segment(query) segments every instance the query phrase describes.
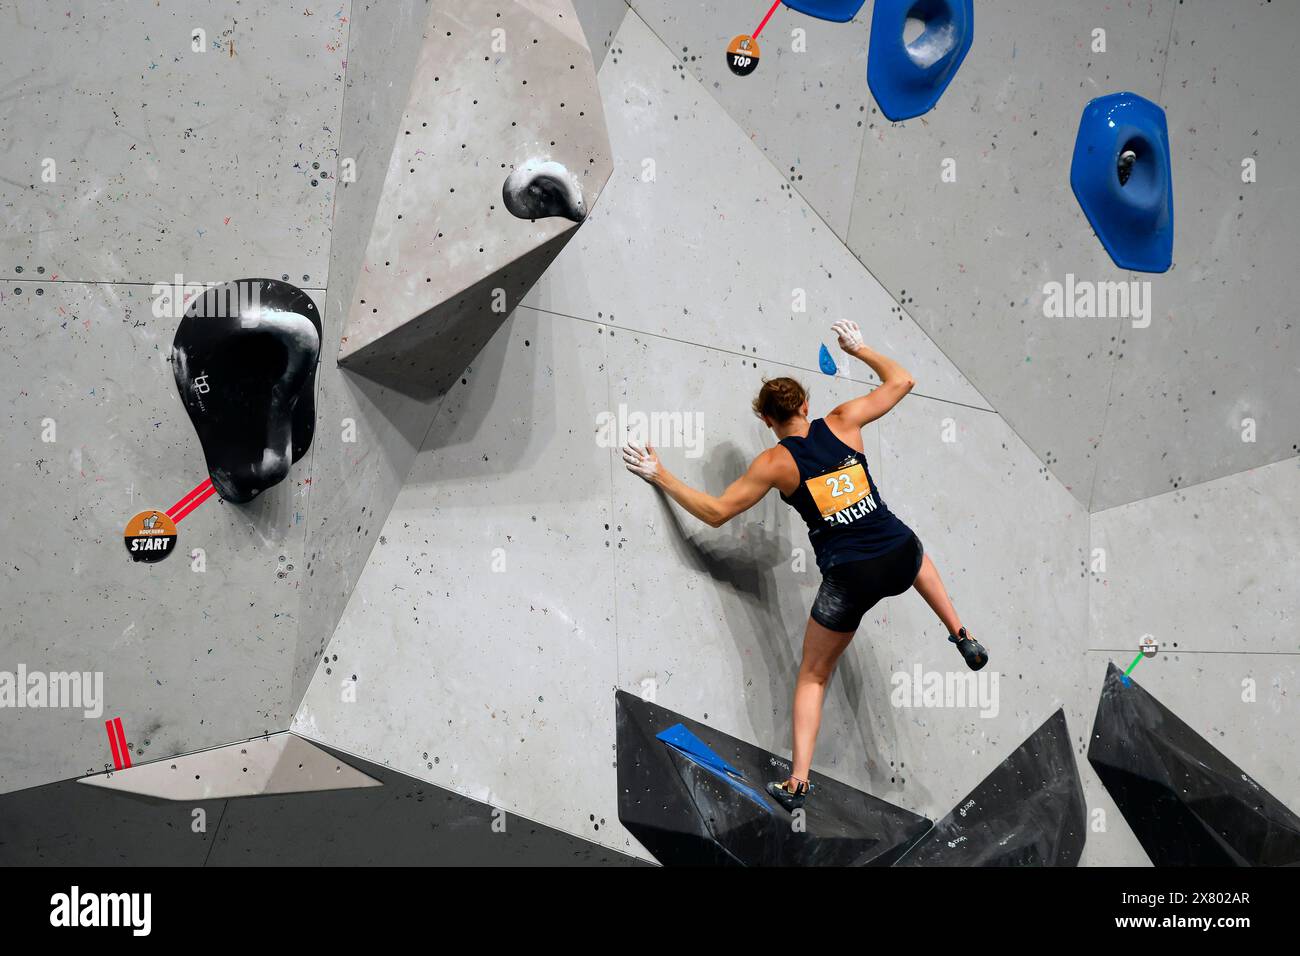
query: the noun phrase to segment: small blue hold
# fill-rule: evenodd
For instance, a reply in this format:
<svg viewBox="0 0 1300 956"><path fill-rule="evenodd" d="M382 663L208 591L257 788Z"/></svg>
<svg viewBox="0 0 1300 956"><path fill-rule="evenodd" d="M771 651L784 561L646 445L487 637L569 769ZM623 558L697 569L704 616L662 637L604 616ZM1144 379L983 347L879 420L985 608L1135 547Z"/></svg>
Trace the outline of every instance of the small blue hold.
<svg viewBox="0 0 1300 956"><path fill-rule="evenodd" d="M1121 681L1126 687L1131 685L1131 681L1128 675L1121 675Z"/></svg>
<svg viewBox="0 0 1300 956"><path fill-rule="evenodd" d="M825 344L821 344L819 355L819 366L821 371L826 374L833 376L838 373L838 367L831 353Z"/></svg>
<svg viewBox="0 0 1300 956"><path fill-rule="evenodd" d="M1171 268L1173 251L1173 194L1169 139L1166 116L1161 107L1135 93L1121 92L1097 98L1087 103L1081 119L1070 171L1071 187L1092 228L1118 268L1161 274Z"/></svg>

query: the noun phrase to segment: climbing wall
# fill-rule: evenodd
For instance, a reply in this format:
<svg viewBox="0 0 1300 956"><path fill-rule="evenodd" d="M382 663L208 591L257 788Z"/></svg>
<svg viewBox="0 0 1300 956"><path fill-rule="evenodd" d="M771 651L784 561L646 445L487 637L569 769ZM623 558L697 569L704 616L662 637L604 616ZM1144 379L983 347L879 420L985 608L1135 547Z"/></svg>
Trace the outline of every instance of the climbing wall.
<svg viewBox="0 0 1300 956"><path fill-rule="evenodd" d="M1087 655L1089 686L1103 679L1108 659L1128 670L1137 655L1134 649L1145 636L1159 642L1156 657L1136 663L1132 676L1200 735L1294 811L1300 810L1300 779L1292 730L1297 719L1295 690L1300 680L1300 648L1295 623L1300 614L1294 582L1300 569L1295 546L1300 537L1300 501L1296 500L1300 461L1293 459L1099 513L1092 517L1092 553L1105 562L1103 572L1090 576L1090 631ZM1102 860L1122 862L1134 844L1127 827L1112 825L1093 835L1091 845ZM1098 803L1118 820L1109 798L1102 795Z"/></svg>
<svg viewBox="0 0 1300 956"><path fill-rule="evenodd" d="M1138 865L1149 859L1086 756L1108 659L1131 665L1141 634L1122 605L1123 639L1099 639L1098 616L1124 594L1183 601L1184 579L1134 569L1154 565L1144 503L1089 516L1089 509L1157 492L1158 442L1133 443L1118 499L1096 466L1103 439L1127 442L1126 417L1153 411L1115 391L1133 335L1132 320L1048 320L1041 315L1047 281L1117 275L1068 188L1068 161L1083 104L1093 95L1126 87L1160 100L1167 55L1209 27L1195 17L1179 33L1172 6L1026 13L981 3L975 48L932 114L898 125L885 120L862 82L870 9L838 26L781 9L767 31L760 69L740 81L718 52L743 27L733 12L633 1L599 74L616 165L607 189L572 243L451 392L359 582L293 726L300 732L618 849L646 851L614 822L611 684L780 754L788 741L788 699L816 571L809 572L803 532L775 499L717 531L684 516L623 471L612 438L659 414L664 462L692 485L721 490L771 438L746 409L763 375L795 374L812 385L814 414L862 390L872 379L862 367L822 371L817 353L831 319L848 314L919 380L912 396L864 436L886 499L921 534L967 620L1001 649L966 701L922 690L961 666L927 608L912 593L876 607L842 663L827 704L816 768L870 794L959 829L958 802L1008 792L998 773L1020 780L1024 805L1007 796L979 830L991 849L1004 828L1028 860L1068 836L1066 861ZM1052 717L1054 747L1071 749L1090 831L1081 855L1077 798L1060 833L1033 832L1036 795L1014 755ZM1200 598L1235 616L1243 584L1196 565ZM1238 712L1225 684L1218 723L1285 733L1274 707ZM1177 270L1180 249L1199 255L1180 225L1173 271L1153 281L1153 306L1196 294ZM1179 484L1276 456L1249 442ZM1277 484L1243 499L1233 521L1290 507ZM1169 534L1210 548L1216 540L1185 510L1168 512ZM1295 684L1287 648L1258 674L1276 696ZM1260 772L1282 802L1296 803L1296 782L1266 761ZM1284 615L1286 571L1274 570L1262 605ZM1284 360L1277 336L1245 343L1264 366ZM1223 421L1185 414L1193 432L1212 442ZM1241 385L1281 397L1289 381L1276 374ZM1189 670L1173 698L1196 694L1204 669ZM1093 28L1106 29L1112 55L1092 55ZM1167 352L1159 373L1182 375L1181 357ZM1275 551L1295 535L1286 524L1269 537ZM566 780L567 800L547 799L554 779ZM1108 550L1099 534L1146 546ZM1169 102L1171 138L1180 136L1179 111ZM955 182L941 181L945 158L955 159Z"/></svg>
<svg viewBox="0 0 1300 956"><path fill-rule="evenodd" d="M1291 411L1300 403L1300 323L1296 323L1292 261L1287 254L1300 213L1300 197L1292 184L1300 141L1300 103L1285 93L1300 80L1300 7L1292 3L1254 4L1226 11L1208 0L1191 0L1176 7L1160 92L1170 125L1176 207L1174 269L1156 285L1151 328L1125 330L1122 360L1116 361L1090 508L1095 511L1295 457L1300 450L1300 430Z"/></svg>
<svg viewBox="0 0 1300 956"><path fill-rule="evenodd" d="M123 546L123 530L133 514L173 506L206 477L203 454L176 392L168 357L183 305L199 284L249 276L281 277L305 289L329 320L325 297L348 5L306 18L299 3L249 8L225 0L180 11L168 5L72 3L55 18L44 3L13 2L0 11L0 84L7 91L0 158L1 321L12 346L5 351L4 574L0 578L0 672L99 675L102 692L92 707L13 706L0 710L0 790L7 791L112 767L104 720L121 717L133 761L144 761L284 728L294 707L292 692L307 474L301 462L275 492L237 509L212 499L179 524L178 552L159 564L134 563Z"/></svg>
<svg viewBox="0 0 1300 956"><path fill-rule="evenodd" d="M912 368L919 385L897 412L866 431L868 453L887 501L919 531L966 615L1015 654L1015 668L1001 673L997 709L893 707L894 674L949 671L960 659L915 594L884 603L872 611L829 699L819 769L916 813L942 816L1060 706L1081 734L1096 700L1081 688L1087 613L1087 514L859 263L732 118L635 13L628 14L598 76L617 165L588 221L513 317L451 390L354 591L293 726L300 733L612 847L644 853L615 820L612 687L621 687L731 734L780 750L788 737L788 698L817 575L803 530L774 498L716 532L673 509L623 469L611 439L638 413L670 422L660 446L667 465L689 482L720 491L771 439L747 407L764 376L795 374L810 384L816 414L868 388L868 369L820 372L818 354L830 316L852 314L870 339ZM566 780L564 801L552 799L557 779Z"/></svg>
<svg viewBox="0 0 1300 956"><path fill-rule="evenodd" d="M0 79L11 92L0 153L0 321L15 345L0 362L8 407L1 670L102 674L100 709L0 708L0 858L126 861L121 844L158 848L154 862L252 862L270 846L309 862L427 861L449 848L399 836L457 829L456 859L666 859L662 830L618 783L662 764L660 724L679 720L746 756L751 782L788 757L789 699L817 573L803 528L774 496L719 530L698 523L624 470L616 446L644 427L669 468L694 486L720 492L772 439L748 408L764 376L794 375L810 386L814 416L874 386L874 376L836 350L829 323L846 316L917 378L913 394L863 436L883 498L920 536L993 663L972 678L916 593L872 609L831 684L815 766L843 804L940 825L905 852L919 824L872 862L1138 865L1169 860L1154 812L1178 782L1115 783L1130 768L1159 777L1161 714L1175 713L1228 792L1214 807L1247 821L1256 787L1271 841L1257 860L1288 861L1300 795L1295 756L1297 520L1297 343L1287 258L1295 240L1295 4L975 2L975 44L932 111L895 124L866 83L875 1L833 22L778 5L764 29L758 69L738 77L722 52L769 7L639 0L521 0L503 5L354 1L330 12L295 3L271 11L218 1L188 12L135 4L125 17L79 2L61 19L26 1L0 10ZM158 564L132 563L119 542L129 516L176 502L206 475L166 359L178 317L154 286L262 275L300 285L318 306L324 329L314 444L286 481L243 507L213 499L182 522L177 554ZM1070 159L1085 103L1121 89L1152 99L1168 113L1175 214L1174 267L1159 275L1117 269L1070 190ZM502 207L504 178L550 149L583 186L586 220L514 218ZM160 795L173 785L168 757L205 778L185 796L233 822L195 841L148 839L174 822L115 790ZM1142 314L1050 317L1043 311L1054 282L1138 282ZM282 746L357 772L346 789L278 788ZM644 714L643 763L628 767L614 699ZM220 786L263 734L263 785ZM114 774L104 720L121 716L135 770ZM69 819L96 819L77 857L49 850ZM323 818L347 836L314 858L306 830ZM497 845L485 830L499 809L515 840ZM393 821L384 841L367 835L373 818ZM844 817L866 846L881 835Z"/></svg>
<svg viewBox="0 0 1300 956"><path fill-rule="evenodd" d="M303 609L295 658L295 692L300 694L330 635L447 388L572 235L577 223L550 216L528 223L509 214L502 203L502 183L515 167L536 156L557 157L578 171L587 201L594 202L611 168L603 121L595 96L593 60L570 4L562 2L547 5L409 4L390 10L361 6L352 24L340 163L355 174L341 185L332 246L337 280L331 286L325 369L307 524Z"/></svg>
<svg viewBox="0 0 1300 956"><path fill-rule="evenodd" d="M380 373L341 369L336 358L371 284L394 234L404 243L396 270L422 287L402 297L385 288L388 329L415 324L445 299L474 333L435 356L439 375L457 376L578 226L566 218L521 219L502 210L502 183L516 166L557 155L578 171L583 204L595 203L610 168L608 150L584 28L567 2L525 4L430 5L344 6L325 16L307 6L240 19L234 5L205 6L193 16L158 10L108 20L95 4L81 4L52 26L36 4L6 8L6 85L13 90L3 192L10 282L0 296L7 325L24 344L5 357L12 387L11 475L24 493L7 495L6 520L15 533L3 584L6 638L0 692L7 724L0 787L8 791L285 729L370 549L442 398ZM185 517L169 561L134 563L122 547L128 518L147 509L170 512L206 479L204 457L177 395L167 357L183 309L205 284L242 275L278 276L307 290L323 320L323 356L317 379L315 441L284 482L239 507L214 497ZM82 709L13 693L27 675L50 683L82 676L95 699ZM70 62L114 81L100 89L72 80L38 83L37 64ZM422 222L417 239L454 230L459 267L448 269L445 250L416 245L388 216ZM477 99L502 128L475 124L469 107ZM446 94L438 87L440 62L459 67ZM104 241L84 224L117 230L120 241ZM470 204L444 201L460 185ZM506 292L501 310L491 307L498 285ZM411 145L430 124L439 136Z"/></svg>
<svg viewBox="0 0 1300 956"><path fill-rule="evenodd" d="M1288 176L1298 122L1294 100L1277 92L1294 85L1299 10L1292 4L1247 5L1228 13L1208 0L1182 4L1167 0L1144 5L977 3L974 47L932 114L896 125L883 117L863 81L873 5L868 3L849 24L832 23L780 8L764 32L761 67L739 81L717 52L761 15L722 4L686 7L663 0L632 0L633 8L748 133L785 177L1089 510L1097 510L1292 456L1296 437L1279 410L1297 399L1293 357L1300 347L1289 315L1288 268L1281 262L1298 209ZM1069 189L1068 164L1082 108L1094 96L1129 89L1161 103L1169 113L1177 204L1175 269L1161 277L1116 270L1094 237ZM1149 315L1056 319L1044 316L1045 286L1071 276L1090 281L1150 281ZM1253 441L1241 441L1243 419L1269 420ZM1242 183L1244 160L1258 163L1257 182ZM1270 104L1267 110L1240 109L1245 100Z"/></svg>
<svg viewBox="0 0 1300 956"><path fill-rule="evenodd" d="M1276 95L1296 82L1294 46L1300 39L1300 9L1293 4L1249 4L1228 10L1209 2L1022 4L993 0L977 4L977 44L932 116L898 126L877 119L864 142L848 245L891 291L906 297L915 318L1081 502L1095 511L1293 456L1296 436L1280 410L1298 399L1293 357L1300 351L1284 266L1275 258L1287 244L1298 201L1288 185L1298 117L1295 99ZM1174 267L1161 276L1116 269L1094 237L1068 187L1068 164L1081 112L1089 98L1128 89L1161 104L1168 112L1176 205ZM1146 314L1049 318L1044 315L1045 287L1075 280L1145 282ZM1242 161L1259 162L1258 183L1242 183ZM940 182L940 162L955 160L956 182ZM1255 440L1242 441L1246 418L1260 422Z"/></svg>
<svg viewBox="0 0 1300 956"><path fill-rule="evenodd" d="M318 427L309 459L313 479L303 511L306 533L299 559L300 616L297 621L292 674L294 694L300 698L320 652L323 635L331 634L354 581L374 545L373 535L366 533L377 515L386 514L438 405L376 382L343 373L332 359L340 339L379 200L392 146L406 102L410 77L422 42L428 4L415 0L385 4L382 14L374 3L356 4L349 17L347 59L337 158L351 163L356 175L338 182L330 242L332 279L327 288L318 394Z"/></svg>

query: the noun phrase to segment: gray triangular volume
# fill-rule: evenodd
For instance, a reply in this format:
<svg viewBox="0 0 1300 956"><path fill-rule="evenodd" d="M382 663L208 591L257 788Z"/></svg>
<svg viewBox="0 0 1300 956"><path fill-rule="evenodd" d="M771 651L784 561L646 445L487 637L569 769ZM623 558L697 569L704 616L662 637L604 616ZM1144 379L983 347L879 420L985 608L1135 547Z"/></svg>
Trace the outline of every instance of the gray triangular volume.
<svg viewBox="0 0 1300 956"><path fill-rule="evenodd" d="M571 0L508 0L497 5L432 0L420 52L414 62L406 105L391 143L384 143L388 158L364 255L354 263L356 277L337 360L342 367L424 401L441 396L475 357L572 236L609 179L613 162L593 60ZM489 58L470 38L491 35L506 37L506 50Z"/></svg>
<svg viewBox="0 0 1300 956"><path fill-rule="evenodd" d="M1275 866L1300 864L1300 818L1112 663L1108 669L1096 715L1088 758L1152 862L1158 866Z"/></svg>
<svg viewBox="0 0 1300 956"><path fill-rule="evenodd" d="M497 866L646 865L642 861L540 823L511 816L504 828L500 809L320 744L311 744L325 759L348 766L372 785L339 789L266 791L250 799L160 800L134 792L85 785L79 780L68 780L0 795L0 866L279 866ZM195 829L196 811L202 811L206 826Z"/></svg>
<svg viewBox="0 0 1300 956"><path fill-rule="evenodd" d="M664 865L889 865L931 826L927 819L816 773L810 776L816 794L807 804L804 833L792 827L791 816L763 792L766 782L788 773L788 763L768 752L620 690L616 695L619 820ZM688 755L656 736L680 723L738 774L733 776Z"/></svg>
<svg viewBox="0 0 1300 956"><path fill-rule="evenodd" d="M128 769L83 777L79 783L168 800L197 801L264 795L380 786L379 782L314 744L290 732L282 732L269 736L142 764Z"/></svg>
<svg viewBox="0 0 1300 956"><path fill-rule="evenodd" d="M897 864L904 866L1077 866L1086 840L1086 805L1064 713L1060 709L973 790Z"/></svg>

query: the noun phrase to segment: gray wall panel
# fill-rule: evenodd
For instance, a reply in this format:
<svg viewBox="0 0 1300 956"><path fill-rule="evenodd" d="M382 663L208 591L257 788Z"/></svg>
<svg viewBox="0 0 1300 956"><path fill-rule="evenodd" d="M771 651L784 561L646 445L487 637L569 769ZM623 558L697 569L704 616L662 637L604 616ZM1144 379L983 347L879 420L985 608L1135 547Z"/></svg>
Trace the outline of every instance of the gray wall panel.
<svg viewBox="0 0 1300 956"><path fill-rule="evenodd" d="M318 390L317 430L311 453L312 482L306 502L307 534L303 599L294 658L294 696L299 701L317 660L333 632L353 586L375 542L370 526L387 514L438 407L340 370L335 358L373 222L400 118L408 100L410 79L423 39L429 0L403 0L399 3L357 3L352 6L349 33L347 81L339 140L339 156L355 162L356 180L339 184L330 247L331 263Z"/></svg>
<svg viewBox="0 0 1300 956"><path fill-rule="evenodd" d="M572 0L590 47L596 68L600 68L628 11L626 0Z"/></svg>
<svg viewBox="0 0 1300 956"><path fill-rule="evenodd" d="M610 451L596 444L594 422L607 403L605 333L596 324L551 319L522 308L510 319L452 392L383 528L373 529L379 538L293 724L297 733L360 753L458 792L617 848L611 788L615 669L612 549L617 538L609 514ZM554 800L556 785L564 787L565 800ZM342 700L354 688L356 703Z"/></svg>
<svg viewBox="0 0 1300 956"><path fill-rule="evenodd" d="M136 759L187 751L284 728L291 713L290 680L300 584L305 574L303 502L308 474L305 460L295 465L285 481L245 506L230 506L214 496L181 522L175 554L155 565L134 562L124 548L122 532L131 516L150 508L166 510L207 477L203 453L178 396L167 356L178 320L153 316L154 298L147 287L57 282L43 285L27 282L11 285L0 303L5 327L24 330L24 347L0 356L0 377L11 386L6 411L6 494L0 509L8 543L0 593L5 619L2 670L103 672L105 713L99 719L82 719L81 711L5 709L0 790L18 789L112 765L103 720L120 715ZM202 548L205 571L195 572L189 555ZM51 419L56 441L42 441Z"/></svg>
<svg viewBox="0 0 1300 956"><path fill-rule="evenodd" d="M1092 521L1092 548L1101 550L1105 568L1091 574L1091 649L1128 653L1130 662L1143 635L1150 634L1165 647L1197 654L1216 652L1279 654L1300 654L1300 588L1300 561L1295 544L1300 540L1300 457L1095 514Z"/></svg>
<svg viewBox="0 0 1300 956"><path fill-rule="evenodd" d="M1177 8L1163 88L1171 136L1176 211L1174 270L1154 282L1155 307L1151 329L1126 329L1122 359L1117 360L1091 507L1098 510L1278 461L1300 451L1295 409L1300 406L1300 323L1297 319L1295 269L1296 223L1300 221L1300 193L1294 185L1300 170L1300 67L1300 5L1289 3L1224 5L1208 0L1189 0ZM1242 162L1256 161L1258 182L1244 184Z"/></svg>
<svg viewBox="0 0 1300 956"><path fill-rule="evenodd" d="M868 340L908 364L923 392L982 407L983 399L861 266L699 83L678 73L674 59L637 15L628 17L619 35L622 53L607 60L600 75L616 168L591 217L524 302L537 307L816 371L820 343L834 345L828 326L841 316L859 321ZM849 371L862 382L870 378L870 371L860 366Z"/></svg>
<svg viewBox="0 0 1300 956"><path fill-rule="evenodd" d="M1066 4L982 0L977 4L974 46L934 112L899 125L875 115L865 140L848 244L1080 502L1089 503L1118 345L1124 326L1120 319L1048 319L1043 314L1044 284L1074 275L1093 280L1127 280L1098 243L1069 186L1070 159L1082 109L1091 97L1126 89L1158 100L1174 2L1117 5L1098 0ZM1109 53L1091 53L1092 30L1105 29ZM956 161L956 182L940 181L945 159Z"/></svg>
<svg viewBox="0 0 1300 956"><path fill-rule="evenodd" d="M632 0L632 7L681 64L675 70L682 80L687 72L701 83L778 169L782 178L800 192L837 237L847 237L862 144L872 103L866 80L866 58L870 9L864 9L852 23L832 24L780 6L757 39L762 53L757 71L743 78L731 73L723 53L737 34L753 34L770 4L683 3L672 0ZM795 30L802 31L803 50L796 50Z"/></svg>
<svg viewBox="0 0 1300 956"><path fill-rule="evenodd" d="M257 275L323 288L326 278L349 2L309 11L304 3L242 4L233 0L186 4L69 2L53 13L41 0L22 0L0 9L0 34L5 35L0 81L7 107L0 116L0 260L0 274L32 276L40 268L65 280L154 282L183 273L189 281L212 282ZM191 51L193 30L205 30L206 52ZM56 163L57 181L45 182L42 163L48 158Z"/></svg>

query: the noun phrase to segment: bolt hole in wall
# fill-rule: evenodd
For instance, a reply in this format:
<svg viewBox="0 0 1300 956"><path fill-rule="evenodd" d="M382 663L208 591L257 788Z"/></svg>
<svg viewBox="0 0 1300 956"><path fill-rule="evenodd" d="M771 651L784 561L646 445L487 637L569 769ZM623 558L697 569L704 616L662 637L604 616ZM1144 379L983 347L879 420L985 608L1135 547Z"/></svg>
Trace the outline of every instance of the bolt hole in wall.
<svg viewBox="0 0 1300 956"><path fill-rule="evenodd" d="M1117 163L1117 172L1120 185L1130 192L1140 201L1158 190L1160 186L1154 151L1148 143L1140 137L1133 137L1126 142L1122 148Z"/></svg>

